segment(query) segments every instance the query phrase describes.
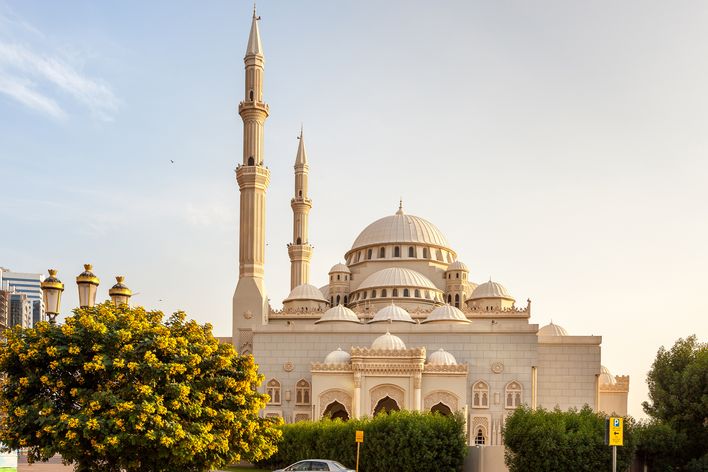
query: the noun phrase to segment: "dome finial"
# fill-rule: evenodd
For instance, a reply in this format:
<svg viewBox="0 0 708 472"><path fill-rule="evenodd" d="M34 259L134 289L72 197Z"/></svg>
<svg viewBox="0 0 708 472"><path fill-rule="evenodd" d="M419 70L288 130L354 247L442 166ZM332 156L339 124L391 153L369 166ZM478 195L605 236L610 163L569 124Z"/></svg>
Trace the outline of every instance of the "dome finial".
<svg viewBox="0 0 708 472"><path fill-rule="evenodd" d="M404 213L403 209L402 196L399 200L399 208L397 212L396 211L396 215L403 215Z"/></svg>

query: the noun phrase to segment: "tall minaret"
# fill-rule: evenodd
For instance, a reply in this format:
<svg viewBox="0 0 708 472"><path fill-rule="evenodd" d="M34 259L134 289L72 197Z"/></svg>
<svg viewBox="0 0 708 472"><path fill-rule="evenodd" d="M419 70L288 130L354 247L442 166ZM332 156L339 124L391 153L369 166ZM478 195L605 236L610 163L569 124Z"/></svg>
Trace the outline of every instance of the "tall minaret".
<svg viewBox="0 0 708 472"><path fill-rule="evenodd" d="M252 22L245 58L245 98L239 105L239 113L243 121L243 163L236 168L236 176L240 191L239 274L239 278L233 300L233 336L237 349L248 352L247 339L253 335L248 333L255 324L267 323L269 306L264 284L265 228L265 198L270 176L269 171L263 164L264 123L269 113L269 107L263 100L264 55L259 32L257 15L254 7Z"/></svg>
<svg viewBox="0 0 708 472"><path fill-rule="evenodd" d="M291 263L291 290L299 285L309 283L309 271L312 247L309 243L308 234L308 224L309 212L312 206L312 202L308 195L308 165L304 142L303 132L301 127L298 149L294 167L295 171L295 191L294 196L291 200L291 205L293 212L293 238L292 243L288 245L288 252Z"/></svg>

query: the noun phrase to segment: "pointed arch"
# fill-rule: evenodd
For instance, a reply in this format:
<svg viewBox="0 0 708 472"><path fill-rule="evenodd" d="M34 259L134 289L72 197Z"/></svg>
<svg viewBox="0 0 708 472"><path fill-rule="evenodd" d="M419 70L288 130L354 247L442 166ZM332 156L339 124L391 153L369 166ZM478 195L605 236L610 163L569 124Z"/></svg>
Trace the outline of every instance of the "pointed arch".
<svg viewBox="0 0 708 472"><path fill-rule="evenodd" d="M281 401L281 384L277 379L273 378L268 381L266 385L266 392L270 398L269 404L276 405L280 405Z"/></svg>
<svg viewBox="0 0 708 472"><path fill-rule="evenodd" d="M473 408L489 408L489 386L484 380L479 380L473 385L472 392L472 404Z"/></svg>
<svg viewBox="0 0 708 472"><path fill-rule="evenodd" d="M505 390L504 400L505 408L510 409L514 409L522 405L523 401L523 388L520 382L513 380L506 385Z"/></svg>
<svg viewBox="0 0 708 472"><path fill-rule="evenodd" d="M311 402L311 386L309 382L305 379L300 379L296 385L296 405L309 405Z"/></svg>

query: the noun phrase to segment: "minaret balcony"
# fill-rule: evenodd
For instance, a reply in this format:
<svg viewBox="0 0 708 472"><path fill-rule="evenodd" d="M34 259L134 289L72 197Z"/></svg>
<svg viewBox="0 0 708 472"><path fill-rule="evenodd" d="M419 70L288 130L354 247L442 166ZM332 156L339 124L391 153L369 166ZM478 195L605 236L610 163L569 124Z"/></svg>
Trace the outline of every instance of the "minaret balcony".
<svg viewBox="0 0 708 472"><path fill-rule="evenodd" d="M304 204L310 206L312 206L312 199L304 197L296 197L291 199L291 204L299 203Z"/></svg>
<svg viewBox="0 0 708 472"><path fill-rule="evenodd" d="M266 113L267 116L269 113L269 106L266 102L252 101L241 101L238 108L240 114L247 110L259 110Z"/></svg>

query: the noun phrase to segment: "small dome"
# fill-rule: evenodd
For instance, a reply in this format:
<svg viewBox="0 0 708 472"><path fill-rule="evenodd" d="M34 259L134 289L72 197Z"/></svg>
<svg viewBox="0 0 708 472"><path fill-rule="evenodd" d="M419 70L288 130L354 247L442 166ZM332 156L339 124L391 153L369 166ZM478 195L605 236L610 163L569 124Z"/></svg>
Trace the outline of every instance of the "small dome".
<svg viewBox="0 0 708 472"><path fill-rule="evenodd" d="M499 283L489 280L489 281L479 285L472 293L469 300L485 299L492 298L500 298L515 301L515 300L509 293L505 287Z"/></svg>
<svg viewBox="0 0 708 472"><path fill-rule="evenodd" d="M599 376L599 385L616 385L616 379L612 374L607 367L601 365L601 372Z"/></svg>
<svg viewBox="0 0 708 472"><path fill-rule="evenodd" d="M320 319L315 322L315 324L323 322L350 322L359 323L360 321L358 317L351 309L347 308L340 304L327 310Z"/></svg>
<svg viewBox="0 0 708 472"><path fill-rule="evenodd" d="M540 336L568 336L567 331L562 327L551 322L550 324L546 325L539 329L538 334Z"/></svg>
<svg viewBox="0 0 708 472"><path fill-rule="evenodd" d="M370 275L358 286L356 290L360 290L379 287L419 287L439 291L439 289L425 276L414 270L396 267L392 267L375 272Z"/></svg>
<svg viewBox="0 0 708 472"><path fill-rule="evenodd" d="M404 309L394 304L391 304L379 310L369 322L370 323L390 321L397 322L402 322L415 323L408 312Z"/></svg>
<svg viewBox="0 0 708 472"><path fill-rule="evenodd" d="M439 350L434 352L429 356L428 360L428 364L435 365L457 365L456 359L453 355L441 348Z"/></svg>
<svg viewBox="0 0 708 472"><path fill-rule="evenodd" d="M340 263L333 265L329 272L329 274L336 273L347 273L347 274L351 273L350 269L344 264Z"/></svg>
<svg viewBox="0 0 708 472"><path fill-rule="evenodd" d="M459 308L447 304L446 305L440 306L434 309L426 318L422 323L437 321L447 321L464 322L468 323L471 322Z"/></svg>
<svg viewBox="0 0 708 472"><path fill-rule="evenodd" d="M381 336L374 340L371 346L371 349L384 350L403 350L407 348L404 343L399 337L392 335L387 331L385 334Z"/></svg>
<svg viewBox="0 0 708 472"><path fill-rule="evenodd" d="M340 348L336 350L331 352L325 357L324 362L326 364L346 364L350 362L351 358L350 354L348 352L344 351Z"/></svg>
<svg viewBox="0 0 708 472"><path fill-rule="evenodd" d="M469 270L467 266L462 262L458 260L459 261L455 261L448 266L447 271L451 271L456 270L460 271L469 272Z"/></svg>
<svg viewBox="0 0 708 472"><path fill-rule="evenodd" d="M329 299L329 284L328 284L321 287L319 289L323 296L326 300Z"/></svg>
<svg viewBox="0 0 708 472"><path fill-rule="evenodd" d="M303 284L296 287L292 290L288 296L284 301L303 300L314 300L318 301L327 302L322 293L318 288L310 284Z"/></svg>

